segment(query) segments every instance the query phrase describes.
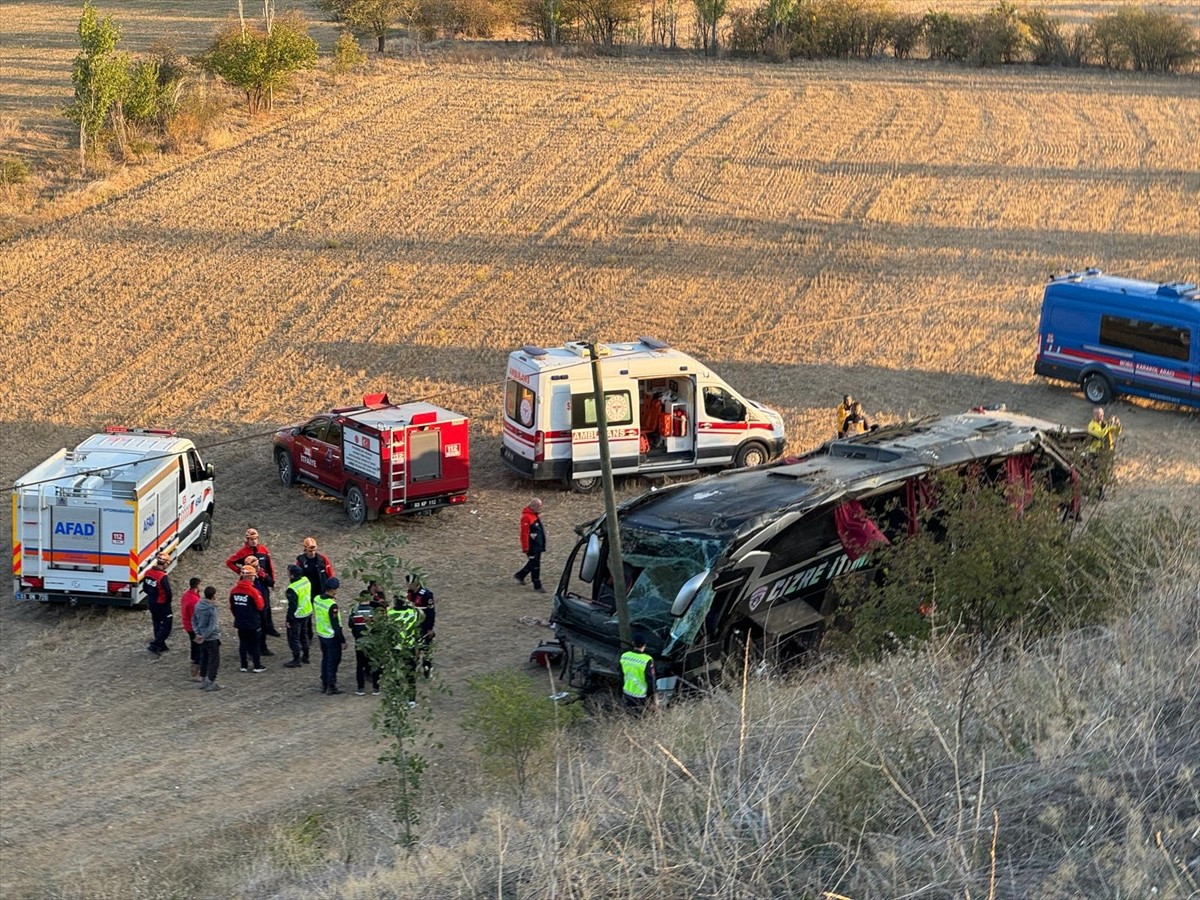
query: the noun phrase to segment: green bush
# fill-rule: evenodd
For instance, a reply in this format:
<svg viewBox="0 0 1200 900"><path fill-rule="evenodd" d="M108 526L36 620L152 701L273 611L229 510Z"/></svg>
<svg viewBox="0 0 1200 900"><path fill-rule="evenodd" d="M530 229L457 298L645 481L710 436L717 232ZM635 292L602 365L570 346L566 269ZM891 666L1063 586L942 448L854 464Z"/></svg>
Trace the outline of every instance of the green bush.
<svg viewBox="0 0 1200 900"><path fill-rule="evenodd" d="M1132 67L1136 71L1167 73L1181 71L1200 56L1200 42L1197 38L1196 31L1181 18L1161 10L1125 5L1115 13L1099 16L1093 24L1093 32L1102 65L1112 68Z"/></svg>
<svg viewBox="0 0 1200 900"><path fill-rule="evenodd" d="M924 19L920 16L913 14L900 14L892 18L886 39L896 59L908 59L923 37L925 25Z"/></svg>
<svg viewBox="0 0 1200 900"><path fill-rule="evenodd" d="M922 527L916 534L903 536L879 554L875 579L851 581L842 586L843 605L839 619L849 627L849 639L834 638L832 644L845 643L859 653L896 649L910 641L927 639L937 627L989 638L1017 624L1031 634L1096 620L1107 612L1108 596L1085 587L1097 570L1104 570L1108 544L1089 531L1073 540L1064 521L1063 498L1036 486L1019 518L1005 490L959 476L948 476L936 482L937 508L922 513Z"/></svg>
<svg viewBox="0 0 1200 900"><path fill-rule="evenodd" d="M525 793L529 778L534 772L548 743L557 738L562 728L577 720L583 713L578 705L561 706L533 687L527 676L515 671L502 671L470 679L471 702L463 726L475 735L485 771L493 776L510 782L522 797Z"/></svg>
<svg viewBox="0 0 1200 900"><path fill-rule="evenodd" d="M332 69L335 74L345 74L361 66L365 61L366 57L357 39L349 29L343 29L333 46L333 56Z"/></svg>
<svg viewBox="0 0 1200 900"><path fill-rule="evenodd" d="M28 181L31 173L28 164L23 160L15 156L0 157L0 185L6 187L21 185Z"/></svg>
<svg viewBox="0 0 1200 900"><path fill-rule="evenodd" d="M973 24L969 18L945 12L930 11L923 17L923 32L930 59L957 62L966 61L971 55L974 45Z"/></svg>
<svg viewBox="0 0 1200 900"><path fill-rule="evenodd" d="M1027 31L1027 45L1033 62L1038 65L1049 66L1062 66L1071 64L1068 48L1068 39L1061 19L1049 14L1044 7L1035 7L1022 13L1021 18Z"/></svg>
<svg viewBox="0 0 1200 900"><path fill-rule="evenodd" d="M317 59L317 43L309 36L307 21L296 12L275 18L269 33L255 25L245 27L232 22L220 31L209 48L200 58L204 68L245 93L248 112L253 113L273 107L274 92L288 85L294 72L314 67Z"/></svg>

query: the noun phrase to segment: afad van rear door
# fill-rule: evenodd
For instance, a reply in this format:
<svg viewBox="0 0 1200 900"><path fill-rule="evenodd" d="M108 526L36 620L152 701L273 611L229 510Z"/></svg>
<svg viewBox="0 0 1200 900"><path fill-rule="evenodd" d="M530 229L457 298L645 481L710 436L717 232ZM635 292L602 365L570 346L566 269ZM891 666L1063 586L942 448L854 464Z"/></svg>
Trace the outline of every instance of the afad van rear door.
<svg viewBox="0 0 1200 900"><path fill-rule="evenodd" d="M50 507L51 517L48 562L49 568L63 570L86 571L101 571L102 567L100 539L101 535L100 508L92 506L56 505Z"/></svg>
<svg viewBox="0 0 1200 900"><path fill-rule="evenodd" d="M607 418L609 447L614 473L637 471L640 431L635 419L636 408L632 389L627 386L605 391L605 410ZM599 477L601 470L599 438L594 393L578 393L571 396L572 480L582 480Z"/></svg>

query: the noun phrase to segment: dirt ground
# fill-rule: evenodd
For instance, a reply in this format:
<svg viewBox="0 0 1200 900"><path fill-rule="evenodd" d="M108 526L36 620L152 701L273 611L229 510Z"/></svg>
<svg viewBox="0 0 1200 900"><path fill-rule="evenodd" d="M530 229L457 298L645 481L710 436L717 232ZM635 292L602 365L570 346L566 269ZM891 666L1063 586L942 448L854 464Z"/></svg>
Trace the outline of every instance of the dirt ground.
<svg viewBox="0 0 1200 900"><path fill-rule="evenodd" d="M516 584L518 512L533 491L500 466L498 405L506 351L524 343L656 335L703 358L742 392L783 412L795 451L830 436L833 404L848 390L884 421L993 403L1080 426L1090 413L1079 394L1032 377L1039 286L1049 272L1091 265L1152 278L1200 278L1196 82L1075 72L968 71L920 66L815 65L795 68L600 60L571 62L397 63L253 131L231 147L167 165L159 174L86 210L4 244L1 253L0 486L106 423L174 426L197 441L219 473L215 547L182 557L175 583L195 574L225 590L232 578L222 564L250 523L281 562L311 533L338 565L357 539L337 504L276 482L268 435L276 426L380 388L396 399L430 398L473 416L473 487L466 507L386 525L405 534L439 601L440 670L455 692L434 702L449 758L458 753L467 676L524 665L542 631L517 619L549 614L548 599ZM320 696L314 668L240 675L227 632L219 695L200 694L188 680L182 640L159 661L144 652L150 625L146 613L18 606L6 581L0 591L0 894L33 897L179 853L188 842L301 808L315 796L295 775L329 758L347 790L378 778L370 698ZM1200 416L1162 405L1116 402L1127 431L1113 503L1200 504ZM547 584L555 582L577 525L601 513L602 500L546 487ZM621 482L624 497L649 484Z"/></svg>

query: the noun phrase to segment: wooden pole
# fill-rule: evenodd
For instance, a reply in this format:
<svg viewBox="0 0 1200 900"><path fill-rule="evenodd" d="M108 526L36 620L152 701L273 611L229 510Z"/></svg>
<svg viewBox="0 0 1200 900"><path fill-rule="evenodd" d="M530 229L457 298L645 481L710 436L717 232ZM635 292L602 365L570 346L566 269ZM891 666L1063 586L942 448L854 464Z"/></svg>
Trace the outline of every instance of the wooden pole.
<svg viewBox="0 0 1200 900"><path fill-rule="evenodd" d="M595 342L586 345L590 356L602 473L602 485L605 501L610 573L612 578L618 618L619 633L623 650L632 649L633 643L628 610L627 588L621 551L611 459L608 438L608 427L600 361Z"/></svg>

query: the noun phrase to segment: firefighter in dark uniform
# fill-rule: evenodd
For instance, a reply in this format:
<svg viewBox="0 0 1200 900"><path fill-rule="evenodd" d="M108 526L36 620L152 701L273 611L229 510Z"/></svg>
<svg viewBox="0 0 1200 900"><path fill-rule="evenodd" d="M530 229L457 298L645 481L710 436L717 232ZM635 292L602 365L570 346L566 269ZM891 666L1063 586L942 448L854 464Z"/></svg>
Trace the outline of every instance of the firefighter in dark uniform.
<svg viewBox="0 0 1200 900"><path fill-rule="evenodd" d="M405 577L408 584L407 598L410 605L423 613L419 626L419 631L416 649L420 659L420 664L425 678L430 677L433 663L432 645L435 637L435 626L436 612L433 592L422 584L421 577L416 573L410 573Z"/></svg>
<svg viewBox="0 0 1200 900"><path fill-rule="evenodd" d="M307 537L303 540L302 553L297 556L296 563L301 569L312 585L312 594L314 598L323 592L329 579L333 578L335 574L333 567L328 557L319 552L317 542L314 537Z"/></svg>
<svg viewBox="0 0 1200 900"><path fill-rule="evenodd" d="M150 610L153 633L152 640L146 649L157 656L169 650L166 641L172 630L172 605L173 595L166 569L170 562L170 556L164 552L156 555L154 564L144 577L142 585L145 600Z"/></svg>
<svg viewBox="0 0 1200 900"><path fill-rule="evenodd" d="M296 668L309 663L309 650L312 637L312 621L313 611L311 583L298 565L293 564L288 567L289 581L286 591L287 604L286 621L286 629L288 644L293 656L293 660L283 665L288 668Z"/></svg>

